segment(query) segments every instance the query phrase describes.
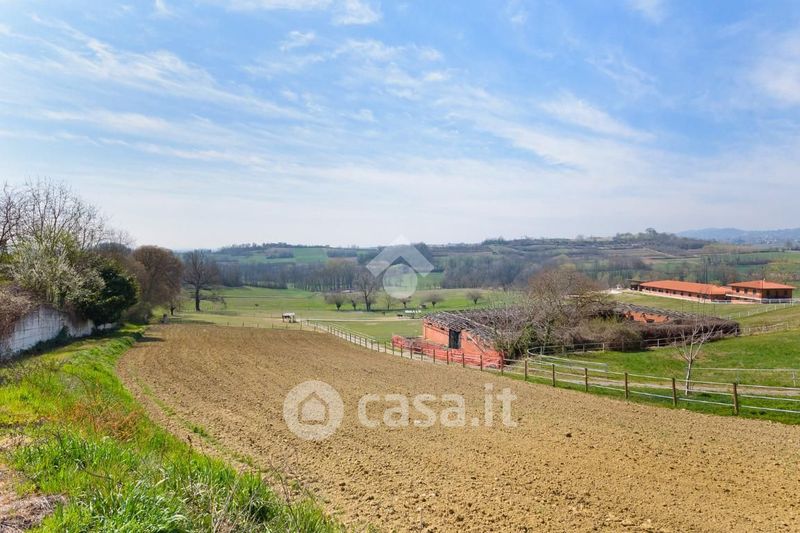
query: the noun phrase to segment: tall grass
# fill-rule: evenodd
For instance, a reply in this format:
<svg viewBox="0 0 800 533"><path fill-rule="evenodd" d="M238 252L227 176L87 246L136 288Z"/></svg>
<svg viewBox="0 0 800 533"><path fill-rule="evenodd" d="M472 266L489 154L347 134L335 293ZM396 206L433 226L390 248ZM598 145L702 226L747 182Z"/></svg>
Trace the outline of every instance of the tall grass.
<svg viewBox="0 0 800 533"><path fill-rule="evenodd" d="M259 472L238 472L221 461L201 455L151 422L114 374L115 361L142 334L140 329L130 328L101 339L86 341L27 359L22 363L0 369L0 437L16 434L22 444L8 451L2 458L23 474L26 481L20 491L64 495L67 501L42 523L38 531L221 532L248 531L341 531L341 527L330 519L306 496L281 496L263 481Z"/></svg>

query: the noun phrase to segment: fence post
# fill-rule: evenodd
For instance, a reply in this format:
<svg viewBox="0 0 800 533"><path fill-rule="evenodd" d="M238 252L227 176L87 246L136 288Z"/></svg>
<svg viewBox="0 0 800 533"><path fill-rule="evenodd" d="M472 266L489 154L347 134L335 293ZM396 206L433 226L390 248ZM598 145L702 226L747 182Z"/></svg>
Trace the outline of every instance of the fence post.
<svg viewBox="0 0 800 533"><path fill-rule="evenodd" d="M526 356L524 363L524 380L527 381L528 381L528 359Z"/></svg>
<svg viewBox="0 0 800 533"><path fill-rule="evenodd" d="M629 377L627 372L625 372L624 377L624 382L625 398L629 400Z"/></svg>
<svg viewBox="0 0 800 533"><path fill-rule="evenodd" d="M504 358L501 353L500 364L500 371L501 375L504 375Z"/></svg>
<svg viewBox="0 0 800 533"><path fill-rule="evenodd" d="M432 349L433 357L433 364L437 363L436 362L436 349L434 348Z"/></svg>
<svg viewBox="0 0 800 533"><path fill-rule="evenodd" d="M585 391L588 392L589 390L589 384L588 367L587 369L585 366L584 371Z"/></svg>
<svg viewBox="0 0 800 533"><path fill-rule="evenodd" d="M555 387L556 387L556 368L554 362L552 365L552 386Z"/></svg>
<svg viewBox="0 0 800 533"><path fill-rule="evenodd" d="M672 389L672 395L673 407L677 407L678 403L677 390L676 384L676 380L674 377L671 379Z"/></svg>
<svg viewBox="0 0 800 533"><path fill-rule="evenodd" d="M400 356L403 357L404 355L404 347L402 344L400 347Z"/></svg>
<svg viewBox="0 0 800 533"><path fill-rule="evenodd" d="M465 355L463 351L462 354L462 358L461 356L462 362L462 368L466 367L465 366Z"/></svg>
<svg viewBox="0 0 800 533"><path fill-rule="evenodd" d="M734 415L739 415L739 405L738 386L736 382L734 382L733 385L733 398L734 406L733 404L734 411Z"/></svg>
<svg viewBox="0 0 800 533"><path fill-rule="evenodd" d="M483 353L481 353L480 356L480 370L483 371Z"/></svg>
<svg viewBox="0 0 800 533"><path fill-rule="evenodd" d="M449 365L450 363L450 352L449 348L446 352L446 364Z"/></svg>

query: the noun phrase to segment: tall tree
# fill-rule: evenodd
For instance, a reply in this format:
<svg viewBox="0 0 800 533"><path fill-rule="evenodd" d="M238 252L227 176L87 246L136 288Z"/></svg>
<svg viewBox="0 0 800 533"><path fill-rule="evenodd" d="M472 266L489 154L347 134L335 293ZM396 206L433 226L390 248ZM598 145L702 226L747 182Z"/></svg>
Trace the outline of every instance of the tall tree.
<svg viewBox="0 0 800 533"><path fill-rule="evenodd" d="M195 310L200 311L201 290L211 289L218 279L218 270L216 264L206 251L200 250L194 250L184 255L184 282L188 284L192 289L194 294Z"/></svg>
<svg viewBox="0 0 800 533"><path fill-rule="evenodd" d="M607 304L607 297L597 290L596 284L584 275L572 269L560 268L541 271L529 281L527 297L522 308L526 314L526 321L533 332L533 336L542 348L559 339L560 334L582 321Z"/></svg>
<svg viewBox="0 0 800 533"><path fill-rule="evenodd" d="M169 305L177 299L180 294L184 268L181 260L169 250L156 246L142 246L133 251L132 257L142 267L138 269L137 276L140 287L140 299L143 310L148 316L153 307L161 305Z"/></svg>
<svg viewBox="0 0 800 533"><path fill-rule="evenodd" d="M0 258L6 255L10 244L17 235L21 223L23 204L19 194L7 184L5 184L0 195Z"/></svg>
<svg viewBox="0 0 800 533"><path fill-rule="evenodd" d="M356 276L354 280L354 287L360 296L365 305L367 312L371 311L372 306L376 299L379 288L379 280L370 271L363 267Z"/></svg>
<svg viewBox="0 0 800 533"><path fill-rule="evenodd" d="M28 181L19 193L22 208L19 227L14 240L22 240L35 241L45 248L52 249L60 244L62 237L66 234L70 236L79 250L84 251L91 249L103 241L108 234L104 218L96 207L86 203L72 191L68 185L48 180Z"/></svg>
<svg viewBox="0 0 800 533"><path fill-rule="evenodd" d="M86 292L81 300L75 303L81 314L94 322L96 326L119 321L124 311L135 304L137 300L138 285L133 276L129 274L118 264L107 260L94 261L101 282L94 290Z"/></svg>

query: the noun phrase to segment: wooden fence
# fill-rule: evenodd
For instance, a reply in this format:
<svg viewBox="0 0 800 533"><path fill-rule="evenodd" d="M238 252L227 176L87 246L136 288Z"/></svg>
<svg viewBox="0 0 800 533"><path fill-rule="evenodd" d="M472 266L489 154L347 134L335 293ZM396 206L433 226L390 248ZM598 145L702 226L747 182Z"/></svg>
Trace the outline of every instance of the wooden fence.
<svg viewBox="0 0 800 533"><path fill-rule="evenodd" d="M729 409L735 415L748 411L778 413L800 416L800 388L693 380L686 381L679 378L610 371L605 363L601 363L535 355L516 361L500 361L499 365L487 365L482 357L466 355L443 348L415 350L396 346L389 342L381 342L367 336L329 324L307 321L306 327L315 331L324 332L365 348L396 356L434 364L452 365L514 377L527 381L547 383L555 387L566 387L591 392L604 392L608 394L616 394L627 399L639 398L676 407L683 405L700 404Z"/></svg>

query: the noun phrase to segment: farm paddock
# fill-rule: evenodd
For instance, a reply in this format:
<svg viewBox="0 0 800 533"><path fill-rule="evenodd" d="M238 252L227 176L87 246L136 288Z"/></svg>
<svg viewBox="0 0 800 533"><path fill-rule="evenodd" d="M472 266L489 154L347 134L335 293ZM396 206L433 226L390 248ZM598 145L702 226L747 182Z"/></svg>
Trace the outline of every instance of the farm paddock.
<svg viewBox="0 0 800 533"><path fill-rule="evenodd" d="M121 359L118 370L124 381L158 421L204 449L235 458L249 457L262 469L276 468L294 477L320 497L326 507L356 529L370 523L383 530L474 531L572 530L791 531L800 529L800 507L796 499L800 484L800 427L662 409L500 378L480 372L403 360L359 349L327 335L309 332L190 326L157 326L149 331L150 342L140 343ZM460 393L466 397L468 413L483 406L484 383L511 388L518 398L512 407L517 428L496 427L368 429L357 424L354 414L358 398L365 393ZM288 431L282 419L282 400L291 387L308 379L321 379L337 389L345 402L345 417L341 429L329 439L318 443L299 440Z"/></svg>

